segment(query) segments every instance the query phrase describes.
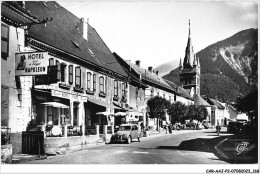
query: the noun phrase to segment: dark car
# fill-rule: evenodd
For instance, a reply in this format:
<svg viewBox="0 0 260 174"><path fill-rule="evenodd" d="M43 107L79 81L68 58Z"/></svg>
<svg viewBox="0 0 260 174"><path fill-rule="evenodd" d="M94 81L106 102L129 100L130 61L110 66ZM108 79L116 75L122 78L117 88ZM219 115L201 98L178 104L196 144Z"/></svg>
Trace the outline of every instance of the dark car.
<svg viewBox="0 0 260 174"><path fill-rule="evenodd" d="M111 142L125 142L129 144L130 144L133 139L138 139L139 143L141 140L141 130L137 124L121 124L117 132L113 135L112 135L110 143Z"/></svg>
<svg viewBox="0 0 260 174"><path fill-rule="evenodd" d="M231 123L230 121L227 127L227 132L236 134L237 133L241 133L245 130L246 124L245 122L236 121L232 121Z"/></svg>

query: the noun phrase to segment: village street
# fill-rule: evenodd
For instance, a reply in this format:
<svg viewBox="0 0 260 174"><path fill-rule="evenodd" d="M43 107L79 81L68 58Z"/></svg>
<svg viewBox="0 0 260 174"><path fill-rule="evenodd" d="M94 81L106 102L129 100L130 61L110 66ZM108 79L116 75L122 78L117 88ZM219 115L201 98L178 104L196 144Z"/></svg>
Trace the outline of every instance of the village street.
<svg viewBox="0 0 260 174"><path fill-rule="evenodd" d="M157 135L142 138L141 143L134 139L131 144L117 143L89 147L84 149L74 150L63 155L49 156L43 160L28 161L26 164L97 164L223 164L227 163L218 155L215 146L222 140L231 135L226 133L223 129L223 133L217 136L214 129L206 129L202 130L187 130L175 131L171 134Z"/></svg>

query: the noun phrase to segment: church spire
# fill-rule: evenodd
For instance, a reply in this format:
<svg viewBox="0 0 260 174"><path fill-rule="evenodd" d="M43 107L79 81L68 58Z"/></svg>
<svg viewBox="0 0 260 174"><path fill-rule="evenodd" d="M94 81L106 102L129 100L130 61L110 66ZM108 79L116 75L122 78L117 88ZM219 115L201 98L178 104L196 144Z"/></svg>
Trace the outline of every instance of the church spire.
<svg viewBox="0 0 260 174"><path fill-rule="evenodd" d="M186 48L185 55L183 63L183 67L184 69L188 68L186 69L192 68L193 64L192 63L192 59L194 58L193 47L191 42L191 38L190 23L190 19L189 21L189 31L188 40Z"/></svg>
<svg viewBox="0 0 260 174"><path fill-rule="evenodd" d="M188 38L190 38L190 33L191 35L190 28L190 18L189 20L189 34Z"/></svg>

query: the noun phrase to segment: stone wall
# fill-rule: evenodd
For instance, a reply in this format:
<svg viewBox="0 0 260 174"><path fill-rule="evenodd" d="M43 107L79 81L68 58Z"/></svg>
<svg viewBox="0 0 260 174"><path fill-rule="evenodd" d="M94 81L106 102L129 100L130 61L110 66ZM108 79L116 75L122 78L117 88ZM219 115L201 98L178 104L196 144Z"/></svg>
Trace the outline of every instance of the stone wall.
<svg viewBox="0 0 260 174"><path fill-rule="evenodd" d="M75 149L80 148L78 149L86 147L91 144L97 144L99 141L99 136L95 135L91 135L89 136L82 136L64 137L46 137L44 142L45 152L47 154L52 154L63 153L67 151L68 150L70 150Z"/></svg>

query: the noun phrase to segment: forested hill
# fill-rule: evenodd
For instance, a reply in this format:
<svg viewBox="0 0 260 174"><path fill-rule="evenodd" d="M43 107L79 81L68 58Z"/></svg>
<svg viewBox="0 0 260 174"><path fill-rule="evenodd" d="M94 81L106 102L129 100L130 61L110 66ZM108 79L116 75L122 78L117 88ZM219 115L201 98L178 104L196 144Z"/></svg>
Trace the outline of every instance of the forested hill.
<svg viewBox="0 0 260 174"><path fill-rule="evenodd" d="M232 36L226 39L211 45L200 51L196 54L200 61L201 69L201 95L206 95L213 98L217 98L223 101L235 101L239 94L247 92L250 88L251 81L257 80L251 78L251 74L257 74L258 46L257 40L258 38L258 29L248 29L239 32ZM170 73L162 77L168 80L173 81L179 85L179 69L175 68Z"/></svg>

